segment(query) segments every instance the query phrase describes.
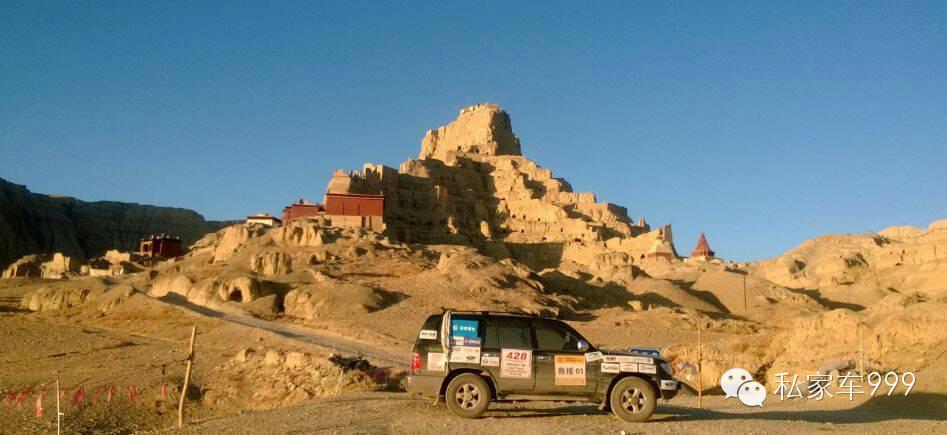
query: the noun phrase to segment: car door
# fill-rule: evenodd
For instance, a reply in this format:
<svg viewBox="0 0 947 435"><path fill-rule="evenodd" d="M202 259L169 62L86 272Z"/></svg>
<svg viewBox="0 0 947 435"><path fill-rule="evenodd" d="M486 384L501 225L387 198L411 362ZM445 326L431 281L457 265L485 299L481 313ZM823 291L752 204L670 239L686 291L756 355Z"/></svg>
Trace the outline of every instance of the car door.
<svg viewBox="0 0 947 435"><path fill-rule="evenodd" d="M484 327L483 320L480 315L460 314L455 314L450 316L449 334L450 350L447 361L451 370L462 368L479 368L481 365L482 343Z"/></svg>
<svg viewBox="0 0 947 435"><path fill-rule="evenodd" d="M535 320L534 325L535 346L533 351L533 355L536 374L535 393L545 395L586 396L594 394L599 376L600 361L586 362L585 353L578 348L581 336L561 323L544 320Z"/></svg>
<svg viewBox="0 0 947 435"><path fill-rule="evenodd" d="M512 317L489 316L484 319L485 328L481 359L481 366L490 373L496 383L498 391L502 394L523 394L532 392L535 382L535 369L533 364L532 353L533 345L529 319Z"/></svg>

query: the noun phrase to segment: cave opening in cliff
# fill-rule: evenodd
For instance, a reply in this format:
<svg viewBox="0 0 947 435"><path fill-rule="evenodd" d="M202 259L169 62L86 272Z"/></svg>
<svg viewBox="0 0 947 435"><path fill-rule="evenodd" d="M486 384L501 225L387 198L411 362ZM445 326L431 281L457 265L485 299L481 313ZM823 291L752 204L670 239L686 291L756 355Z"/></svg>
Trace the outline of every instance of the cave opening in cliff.
<svg viewBox="0 0 947 435"><path fill-rule="evenodd" d="M242 292L239 288L234 288L230 293L228 297L229 302L230 301L237 302L242 302L243 299Z"/></svg>

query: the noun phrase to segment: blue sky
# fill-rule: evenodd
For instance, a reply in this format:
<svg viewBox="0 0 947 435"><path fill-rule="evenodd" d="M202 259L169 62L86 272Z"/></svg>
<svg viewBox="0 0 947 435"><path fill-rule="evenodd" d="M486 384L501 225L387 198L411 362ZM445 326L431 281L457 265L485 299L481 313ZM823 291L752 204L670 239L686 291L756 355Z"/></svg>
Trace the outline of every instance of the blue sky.
<svg viewBox="0 0 947 435"><path fill-rule="evenodd" d="M591 191L654 224L673 221L678 251L689 253L702 230L719 255L740 261L774 256L824 233L856 233L909 224L920 226L947 217L947 5L943 2L564 2L429 2L403 6L397 2L46 2L0 1L0 176L38 192L191 208L211 219L234 219L263 210L275 214L296 197L320 199L333 168L359 168L364 161L394 166L418 152L423 132L451 121L462 107L481 102L500 103L510 114L526 155L569 181L577 191Z"/></svg>

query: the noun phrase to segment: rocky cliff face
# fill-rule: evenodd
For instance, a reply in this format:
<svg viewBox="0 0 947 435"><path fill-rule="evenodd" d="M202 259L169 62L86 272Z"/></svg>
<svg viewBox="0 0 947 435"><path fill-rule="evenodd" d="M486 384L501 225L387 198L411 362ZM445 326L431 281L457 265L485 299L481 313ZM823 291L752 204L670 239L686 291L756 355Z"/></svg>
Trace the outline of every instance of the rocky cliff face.
<svg viewBox="0 0 947 435"><path fill-rule="evenodd" d="M100 256L110 249L129 250L137 249L139 239L151 234L164 233L180 236L186 246L204 235L223 227L225 222L207 221L199 214L191 210L107 201L97 202L85 202L77 199L32 193L25 187L0 179L0 267L5 266L25 255L60 252L67 256L79 258L90 258Z"/></svg>

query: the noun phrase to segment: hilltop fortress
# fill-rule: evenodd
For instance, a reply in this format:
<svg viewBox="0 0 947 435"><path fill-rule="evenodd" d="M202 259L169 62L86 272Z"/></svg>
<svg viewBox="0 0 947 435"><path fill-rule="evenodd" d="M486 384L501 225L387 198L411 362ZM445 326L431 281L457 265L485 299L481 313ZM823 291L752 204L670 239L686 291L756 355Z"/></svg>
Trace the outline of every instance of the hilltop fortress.
<svg viewBox="0 0 947 435"><path fill-rule="evenodd" d="M594 193L575 193L569 183L522 155L519 138L513 133L510 116L497 105L480 104L462 109L456 121L425 134L418 158L404 161L398 169L376 164L365 164L361 171L334 171L326 194L384 195L384 227L389 236L405 242L470 244L495 257L512 257L537 269L559 267L562 262L572 262L600 273L630 272L632 264L653 259L677 259L671 228L668 224L652 230L643 217L633 220L625 207L597 201Z"/></svg>

